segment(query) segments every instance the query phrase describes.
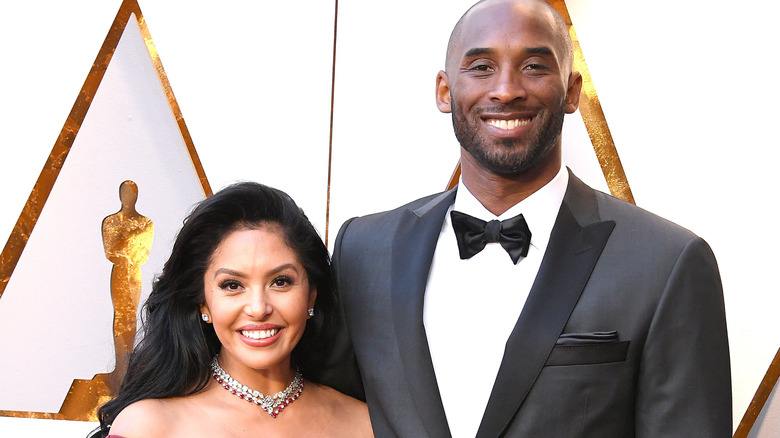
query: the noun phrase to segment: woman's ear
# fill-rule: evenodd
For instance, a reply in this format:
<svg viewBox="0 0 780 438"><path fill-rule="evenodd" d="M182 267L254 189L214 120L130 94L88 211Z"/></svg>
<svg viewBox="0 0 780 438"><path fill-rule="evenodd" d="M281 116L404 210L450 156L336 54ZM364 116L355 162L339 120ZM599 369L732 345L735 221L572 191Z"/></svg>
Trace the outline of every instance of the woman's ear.
<svg viewBox="0 0 780 438"><path fill-rule="evenodd" d="M206 304L201 304L200 307L201 317L203 321L207 323L211 323L211 317L210 312Z"/></svg>
<svg viewBox="0 0 780 438"><path fill-rule="evenodd" d="M307 319L311 318L313 316L313 312L310 310L314 309L316 301L317 294L317 290L316 288L312 288L310 292L307 309L309 310L309 315Z"/></svg>

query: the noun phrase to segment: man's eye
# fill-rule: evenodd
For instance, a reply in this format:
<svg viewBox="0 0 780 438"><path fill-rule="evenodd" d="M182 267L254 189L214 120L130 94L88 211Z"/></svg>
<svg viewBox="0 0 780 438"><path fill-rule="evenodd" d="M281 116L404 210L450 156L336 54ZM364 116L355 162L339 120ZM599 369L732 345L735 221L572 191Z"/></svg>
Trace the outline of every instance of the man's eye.
<svg viewBox="0 0 780 438"><path fill-rule="evenodd" d="M492 71L492 68L488 65L483 64L479 64L479 65L472 66L470 69L473 71L484 72Z"/></svg>
<svg viewBox="0 0 780 438"><path fill-rule="evenodd" d="M541 64L529 64L524 67L525 70L545 70L547 69L546 66L545 66Z"/></svg>

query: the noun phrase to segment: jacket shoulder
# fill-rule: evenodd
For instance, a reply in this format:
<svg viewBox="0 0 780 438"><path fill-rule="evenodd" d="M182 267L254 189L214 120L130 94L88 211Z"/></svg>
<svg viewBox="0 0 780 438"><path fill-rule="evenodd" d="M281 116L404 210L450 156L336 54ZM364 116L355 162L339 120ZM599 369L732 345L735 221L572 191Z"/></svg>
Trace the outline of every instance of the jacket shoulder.
<svg viewBox="0 0 780 438"><path fill-rule="evenodd" d="M342 226L342 232L347 226L351 229L357 228L383 226L397 222L400 217L405 213L410 211L415 212L442 196L446 195L451 192L441 192L420 198L390 210L370 214L362 216L354 217L347 221Z"/></svg>
<svg viewBox="0 0 780 438"><path fill-rule="evenodd" d="M597 191L597 200L602 218L609 220L615 220L618 227L625 228L636 231L643 231L646 233L661 233L668 237L677 237L686 240L699 237L694 232L674 222L626 201Z"/></svg>
<svg viewBox="0 0 780 438"><path fill-rule="evenodd" d="M453 195L452 191L447 191L425 196L390 210L351 218L342 224L335 241L334 257L338 257L344 246L351 249L362 248L382 251L383 245L389 245L403 217L410 214L424 214L431 205L437 204L448 196Z"/></svg>

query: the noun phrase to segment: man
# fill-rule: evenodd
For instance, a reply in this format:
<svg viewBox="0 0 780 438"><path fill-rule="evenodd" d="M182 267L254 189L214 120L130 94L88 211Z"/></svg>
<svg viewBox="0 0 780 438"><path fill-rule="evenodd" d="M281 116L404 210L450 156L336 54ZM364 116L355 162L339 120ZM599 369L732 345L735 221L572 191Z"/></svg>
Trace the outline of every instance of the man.
<svg viewBox="0 0 780 438"><path fill-rule="evenodd" d="M368 401L372 423L377 437L520 437L723 437L731 435L731 398L729 356L721 286L715 259L706 243L691 232L624 202L588 188L562 165L561 130L564 114L576 111L583 79L572 68L572 47L565 22L547 3L529 0L488 0L473 6L456 25L449 42L445 70L437 75L436 103L442 112L450 113L461 148L462 177L457 189L421 199L392 211L353 219L343 225L336 240L333 258L347 325Z"/></svg>

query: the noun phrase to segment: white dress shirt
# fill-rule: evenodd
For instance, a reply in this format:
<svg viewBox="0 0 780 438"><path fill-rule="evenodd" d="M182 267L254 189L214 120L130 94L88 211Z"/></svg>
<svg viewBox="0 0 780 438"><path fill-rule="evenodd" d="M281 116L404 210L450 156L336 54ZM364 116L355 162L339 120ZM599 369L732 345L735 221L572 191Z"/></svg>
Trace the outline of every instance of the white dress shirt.
<svg viewBox="0 0 780 438"><path fill-rule="evenodd" d="M542 188L498 217L489 212L460 181L454 203L450 210L456 210L486 221L508 219L522 213L532 234L528 255L514 264L509 255L499 243L490 243L480 252L469 259L461 261L448 210L435 251L425 293L423 320L441 398L453 438L474 438L478 429L503 357L506 342L522 310L543 258L568 182L568 171L563 165L555 178Z"/></svg>

